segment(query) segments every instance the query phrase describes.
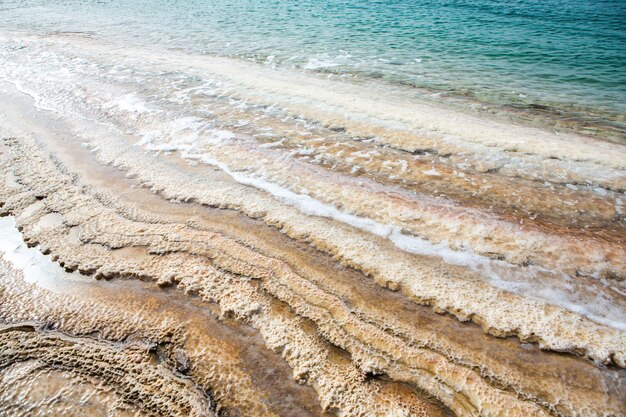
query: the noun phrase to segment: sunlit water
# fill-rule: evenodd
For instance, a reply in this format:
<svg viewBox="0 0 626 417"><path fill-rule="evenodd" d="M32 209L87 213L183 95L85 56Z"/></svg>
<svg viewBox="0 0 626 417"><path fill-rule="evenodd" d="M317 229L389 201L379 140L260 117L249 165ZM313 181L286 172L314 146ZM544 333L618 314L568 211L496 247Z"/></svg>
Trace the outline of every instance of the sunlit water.
<svg viewBox="0 0 626 417"><path fill-rule="evenodd" d="M486 104L543 113L564 120L579 120L581 126L592 125L590 132L606 129L614 139L624 139L626 103L626 2L619 0L541 0L507 1L483 0L445 1L387 0L376 1L258 0L120 1L79 1L9 1L0 2L0 30L41 33L74 31L200 53L231 56L271 65L291 67L301 70L340 74L363 81L374 79L426 89L430 96L466 97Z"/></svg>

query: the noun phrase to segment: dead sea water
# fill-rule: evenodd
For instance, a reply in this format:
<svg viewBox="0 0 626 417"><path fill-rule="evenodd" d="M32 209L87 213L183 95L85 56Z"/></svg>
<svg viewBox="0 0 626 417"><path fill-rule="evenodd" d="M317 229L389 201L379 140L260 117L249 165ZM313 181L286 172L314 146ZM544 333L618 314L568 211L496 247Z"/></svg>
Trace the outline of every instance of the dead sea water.
<svg viewBox="0 0 626 417"><path fill-rule="evenodd" d="M617 2L492 2L488 1L264 2L93 2L7 1L0 15L0 415L205 416L617 416L626 414L626 208L626 148L621 142L623 115L621 5Z"/></svg>

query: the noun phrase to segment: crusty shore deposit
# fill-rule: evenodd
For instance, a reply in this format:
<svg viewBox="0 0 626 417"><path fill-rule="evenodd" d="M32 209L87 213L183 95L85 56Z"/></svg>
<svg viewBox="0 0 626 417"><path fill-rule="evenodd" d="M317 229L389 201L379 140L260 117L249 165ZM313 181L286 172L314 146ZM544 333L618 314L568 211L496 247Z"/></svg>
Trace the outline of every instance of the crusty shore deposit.
<svg viewBox="0 0 626 417"><path fill-rule="evenodd" d="M185 416L626 416L626 147L564 132L554 133L416 101L403 92L217 58L130 48L87 37L57 34L46 37L0 38L0 245L0 415Z"/></svg>

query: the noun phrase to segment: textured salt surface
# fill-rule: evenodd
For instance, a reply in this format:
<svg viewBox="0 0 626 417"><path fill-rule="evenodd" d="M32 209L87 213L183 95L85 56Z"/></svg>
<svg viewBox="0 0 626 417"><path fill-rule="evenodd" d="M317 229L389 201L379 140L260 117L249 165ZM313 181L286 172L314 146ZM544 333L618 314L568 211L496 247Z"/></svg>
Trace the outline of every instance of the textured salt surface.
<svg viewBox="0 0 626 417"><path fill-rule="evenodd" d="M299 415L615 416L624 414L626 236L621 208L626 188L624 148L577 135L565 136L415 102L402 94L223 59L118 46L78 36L3 38L1 53L7 61L0 70L0 173L0 274L0 364L6 371L1 382L0 411L17 406L23 416L32 404L53 415L71 411L82 394L100 405L89 404L94 415ZM61 391L67 400L54 406L45 401Z"/></svg>

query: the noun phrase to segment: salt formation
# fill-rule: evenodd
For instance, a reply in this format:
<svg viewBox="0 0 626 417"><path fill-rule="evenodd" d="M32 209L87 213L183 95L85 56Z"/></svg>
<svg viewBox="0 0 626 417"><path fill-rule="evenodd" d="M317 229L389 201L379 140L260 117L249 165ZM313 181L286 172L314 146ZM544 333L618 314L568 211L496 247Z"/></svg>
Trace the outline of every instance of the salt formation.
<svg viewBox="0 0 626 417"><path fill-rule="evenodd" d="M549 132L414 102L399 90L374 100L366 87L211 57L157 56L146 49L127 50L93 40L54 36L3 41L0 93L0 214L0 360L0 413L11 415L71 415L80 407L92 415L367 416L617 416L626 414L625 231L623 208L626 166L625 148L570 134L553 136Z"/></svg>

